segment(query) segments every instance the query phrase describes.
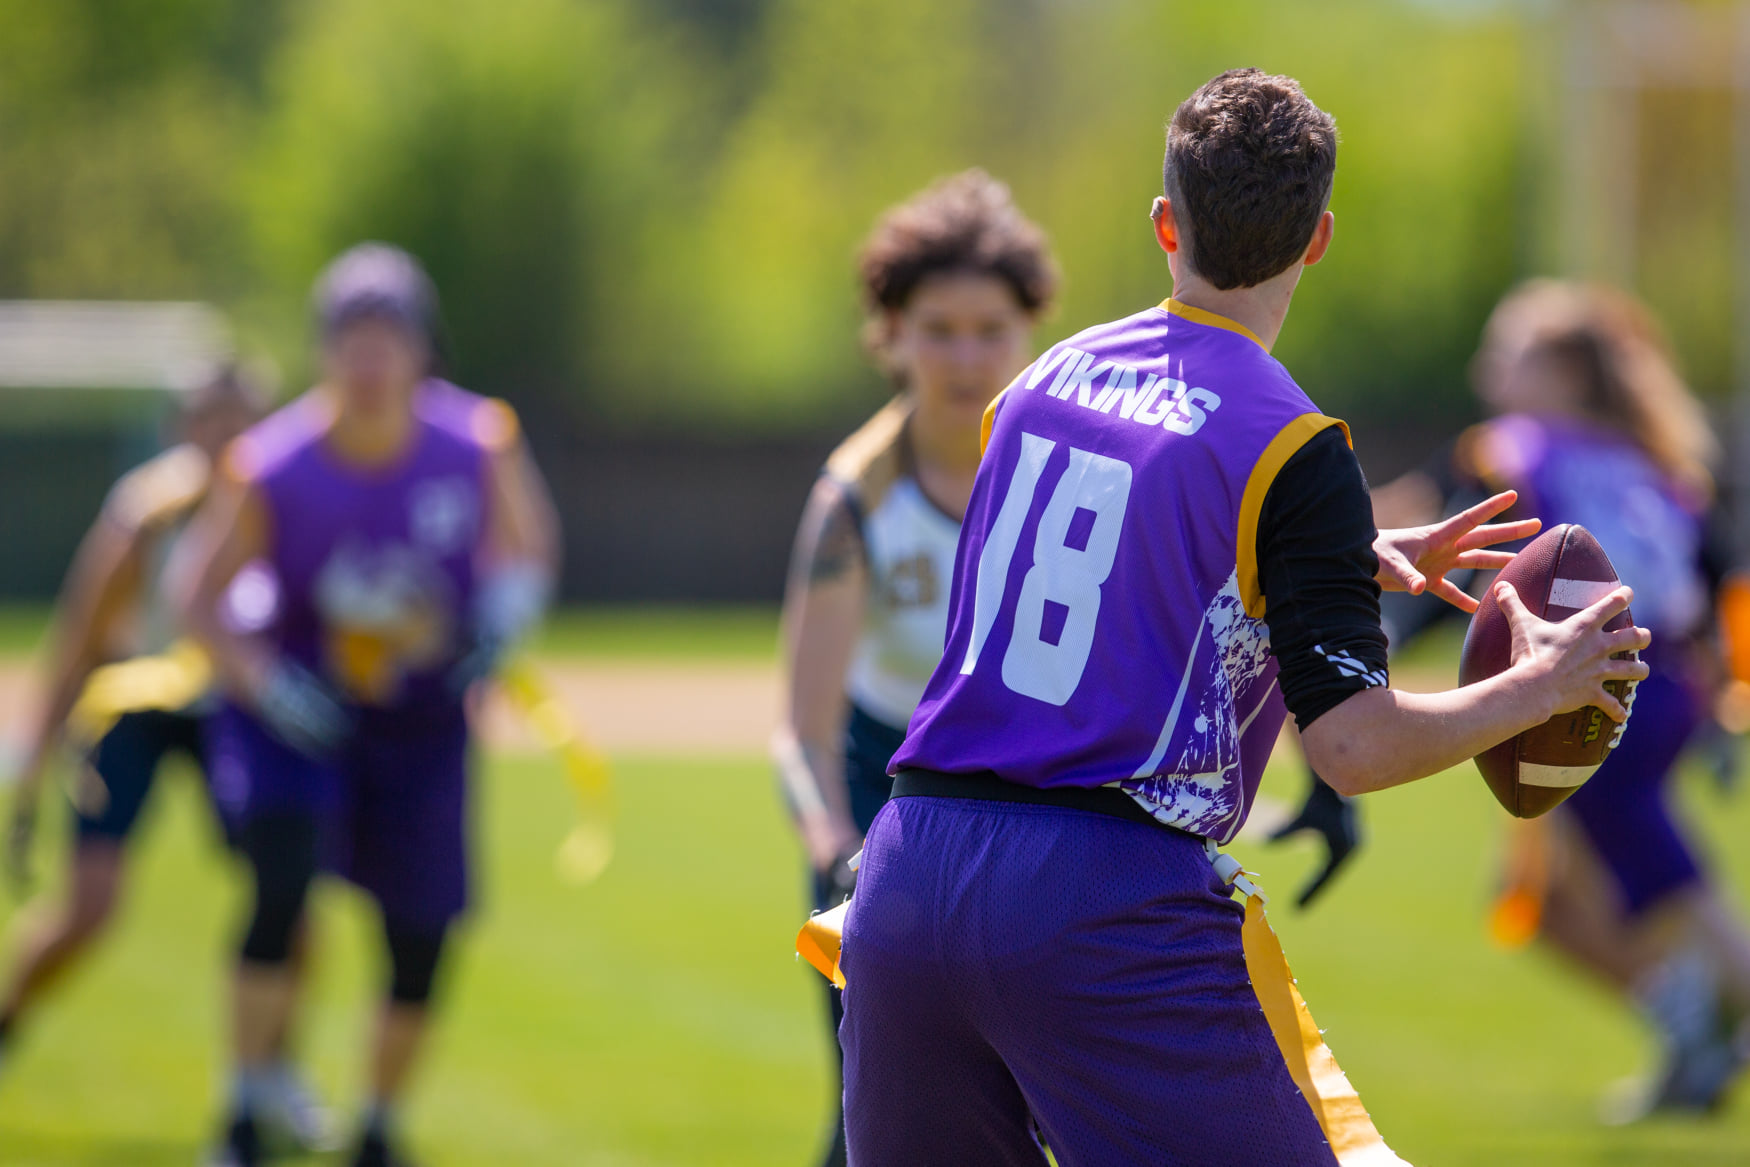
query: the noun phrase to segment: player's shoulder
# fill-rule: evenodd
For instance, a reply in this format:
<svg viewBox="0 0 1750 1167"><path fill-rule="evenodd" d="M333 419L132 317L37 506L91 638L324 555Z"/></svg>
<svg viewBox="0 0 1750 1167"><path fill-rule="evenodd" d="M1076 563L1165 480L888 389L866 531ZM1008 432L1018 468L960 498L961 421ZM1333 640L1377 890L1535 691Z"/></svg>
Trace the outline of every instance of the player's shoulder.
<svg viewBox="0 0 1750 1167"><path fill-rule="evenodd" d="M198 447L185 443L166 450L124 475L111 490L105 509L109 516L131 530L147 530L175 524L192 512L205 497L211 481L212 462Z"/></svg>
<svg viewBox="0 0 1750 1167"><path fill-rule="evenodd" d="M422 418L435 428L451 436L495 454L515 447L521 433L520 421L513 407L503 400L476 393L439 378L431 378L421 385L416 408Z"/></svg>
<svg viewBox="0 0 1750 1167"><path fill-rule="evenodd" d="M324 433L332 411L317 390L309 390L264 418L232 442L222 458L225 477L243 483L260 484L283 472L311 451Z"/></svg>
<svg viewBox="0 0 1750 1167"><path fill-rule="evenodd" d="M827 477L851 494L856 505L866 513L876 507L906 474L909 462L906 446L906 434L913 407L909 397L897 396L842 442L827 459L824 472Z"/></svg>
<svg viewBox="0 0 1750 1167"><path fill-rule="evenodd" d="M1503 489L1524 485L1526 479L1537 471L1548 455L1555 435L1546 421L1532 414L1508 413L1479 422L1462 431L1453 444L1454 469L1462 476L1492 489Z"/></svg>

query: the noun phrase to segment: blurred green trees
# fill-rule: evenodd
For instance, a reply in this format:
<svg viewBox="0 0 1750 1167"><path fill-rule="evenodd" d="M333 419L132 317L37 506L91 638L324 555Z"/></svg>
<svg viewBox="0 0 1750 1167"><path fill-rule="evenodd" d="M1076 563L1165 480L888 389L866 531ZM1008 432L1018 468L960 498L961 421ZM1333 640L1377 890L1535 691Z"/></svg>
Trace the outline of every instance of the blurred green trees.
<svg viewBox="0 0 1750 1167"><path fill-rule="evenodd" d="M942 173L979 164L1006 178L1055 240L1068 281L1063 301L1040 341L1159 301L1169 286L1143 217L1158 184L1162 126L1176 101L1217 69L1248 62L1296 75L1341 124L1337 247L1307 280L1279 353L1328 409L1357 416L1458 418L1468 410L1463 366L1492 299L1539 260L1528 86L1536 40L1513 9L1375 0L1266 0L1240 8L1166 0L482 0L310 0L298 5L240 0L0 0L0 295L204 297L232 309L248 342L271 351L295 383L309 373L304 299L313 275L333 252L363 237L399 241L427 260L444 295L458 380L612 425L728 432L808 430L845 423L883 393L860 354L852 253L879 209Z"/></svg>

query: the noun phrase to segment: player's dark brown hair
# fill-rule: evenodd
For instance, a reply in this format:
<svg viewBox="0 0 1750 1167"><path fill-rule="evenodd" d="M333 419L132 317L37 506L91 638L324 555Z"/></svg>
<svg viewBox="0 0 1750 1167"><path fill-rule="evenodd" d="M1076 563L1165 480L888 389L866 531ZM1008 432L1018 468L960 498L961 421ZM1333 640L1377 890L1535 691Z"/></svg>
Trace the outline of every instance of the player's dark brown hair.
<svg viewBox="0 0 1750 1167"><path fill-rule="evenodd" d="M258 375L235 361L229 360L215 366L203 377L183 391L178 402L178 413L185 418L199 415L216 409L237 408L256 415L264 415L268 412L271 394Z"/></svg>
<svg viewBox="0 0 1750 1167"><path fill-rule="evenodd" d="M1486 325L1484 350L1525 347L1530 353L1547 357L1574 382L1579 394L1578 405L1586 415L1615 429L1636 444L1671 477L1694 489L1710 494L1720 450L1705 411L1681 377L1666 336L1652 312L1635 297L1611 287L1538 278L1519 286L1498 304Z"/></svg>
<svg viewBox="0 0 1750 1167"><path fill-rule="evenodd" d="M1165 193L1171 201L1191 266L1219 290L1249 287L1277 275L1302 258L1331 196L1338 139L1335 121L1307 98L1296 80L1247 68L1227 71L1202 86L1179 106L1168 125L1163 176Z"/></svg>
<svg viewBox="0 0 1750 1167"><path fill-rule="evenodd" d="M922 282L935 275L964 272L994 276L1007 284L1026 313L1037 316L1049 307L1057 289L1058 274L1045 233L1018 210L1006 185L976 167L939 180L918 194L882 214L858 255L866 309L875 316L903 309Z"/></svg>

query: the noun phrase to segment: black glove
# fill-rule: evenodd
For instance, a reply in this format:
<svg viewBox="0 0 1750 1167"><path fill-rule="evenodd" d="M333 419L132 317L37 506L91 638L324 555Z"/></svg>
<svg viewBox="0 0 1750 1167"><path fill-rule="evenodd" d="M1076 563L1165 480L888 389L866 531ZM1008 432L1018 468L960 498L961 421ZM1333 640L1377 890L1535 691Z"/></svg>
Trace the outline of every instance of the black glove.
<svg viewBox="0 0 1750 1167"><path fill-rule="evenodd" d="M470 640L463 653L450 668L446 676L446 684L452 695L459 698L465 695L474 684L495 674L510 645L508 641L477 633Z"/></svg>
<svg viewBox="0 0 1750 1167"><path fill-rule="evenodd" d="M354 717L325 683L307 669L291 661L282 659L274 667L255 702L256 710L267 729L286 745L312 758L325 759L334 756L355 730Z"/></svg>
<svg viewBox="0 0 1750 1167"><path fill-rule="evenodd" d="M838 907L854 894L856 883L856 871L850 867L849 861L857 852L856 848L840 854L828 868L814 873L816 900L822 910L829 910Z"/></svg>
<svg viewBox="0 0 1750 1167"><path fill-rule="evenodd" d="M1361 842L1359 816L1353 800L1338 793L1316 774L1310 772L1311 786L1304 805L1293 819L1270 835L1270 842L1279 842L1304 831L1316 832L1325 839L1328 855L1325 865L1301 891L1297 899L1297 906L1304 909L1324 888Z"/></svg>

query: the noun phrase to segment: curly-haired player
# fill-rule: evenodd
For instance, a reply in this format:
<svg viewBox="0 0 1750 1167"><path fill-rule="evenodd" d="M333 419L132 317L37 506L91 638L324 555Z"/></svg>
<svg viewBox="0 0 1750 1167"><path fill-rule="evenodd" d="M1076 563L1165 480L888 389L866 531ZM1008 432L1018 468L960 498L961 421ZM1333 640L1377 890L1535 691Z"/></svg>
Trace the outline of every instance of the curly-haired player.
<svg viewBox="0 0 1750 1167"><path fill-rule="evenodd" d="M979 459L981 419L988 404L1026 362L1032 325L1050 303L1057 279L1044 234L1017 210L1005 185L974 169L942 180L882 216L860 254L870 351L899 388L896 397L834 452L815 485L801 522L784 608L790 697L774 753L813 869L817 909L841 901L853 882L846 863L891 791L887 767L943 648L956 545ZM827 1164L844 1163L843 1120L835 1111ZM841 1013L837 990L828 986L835 1035Z"/></svg>

